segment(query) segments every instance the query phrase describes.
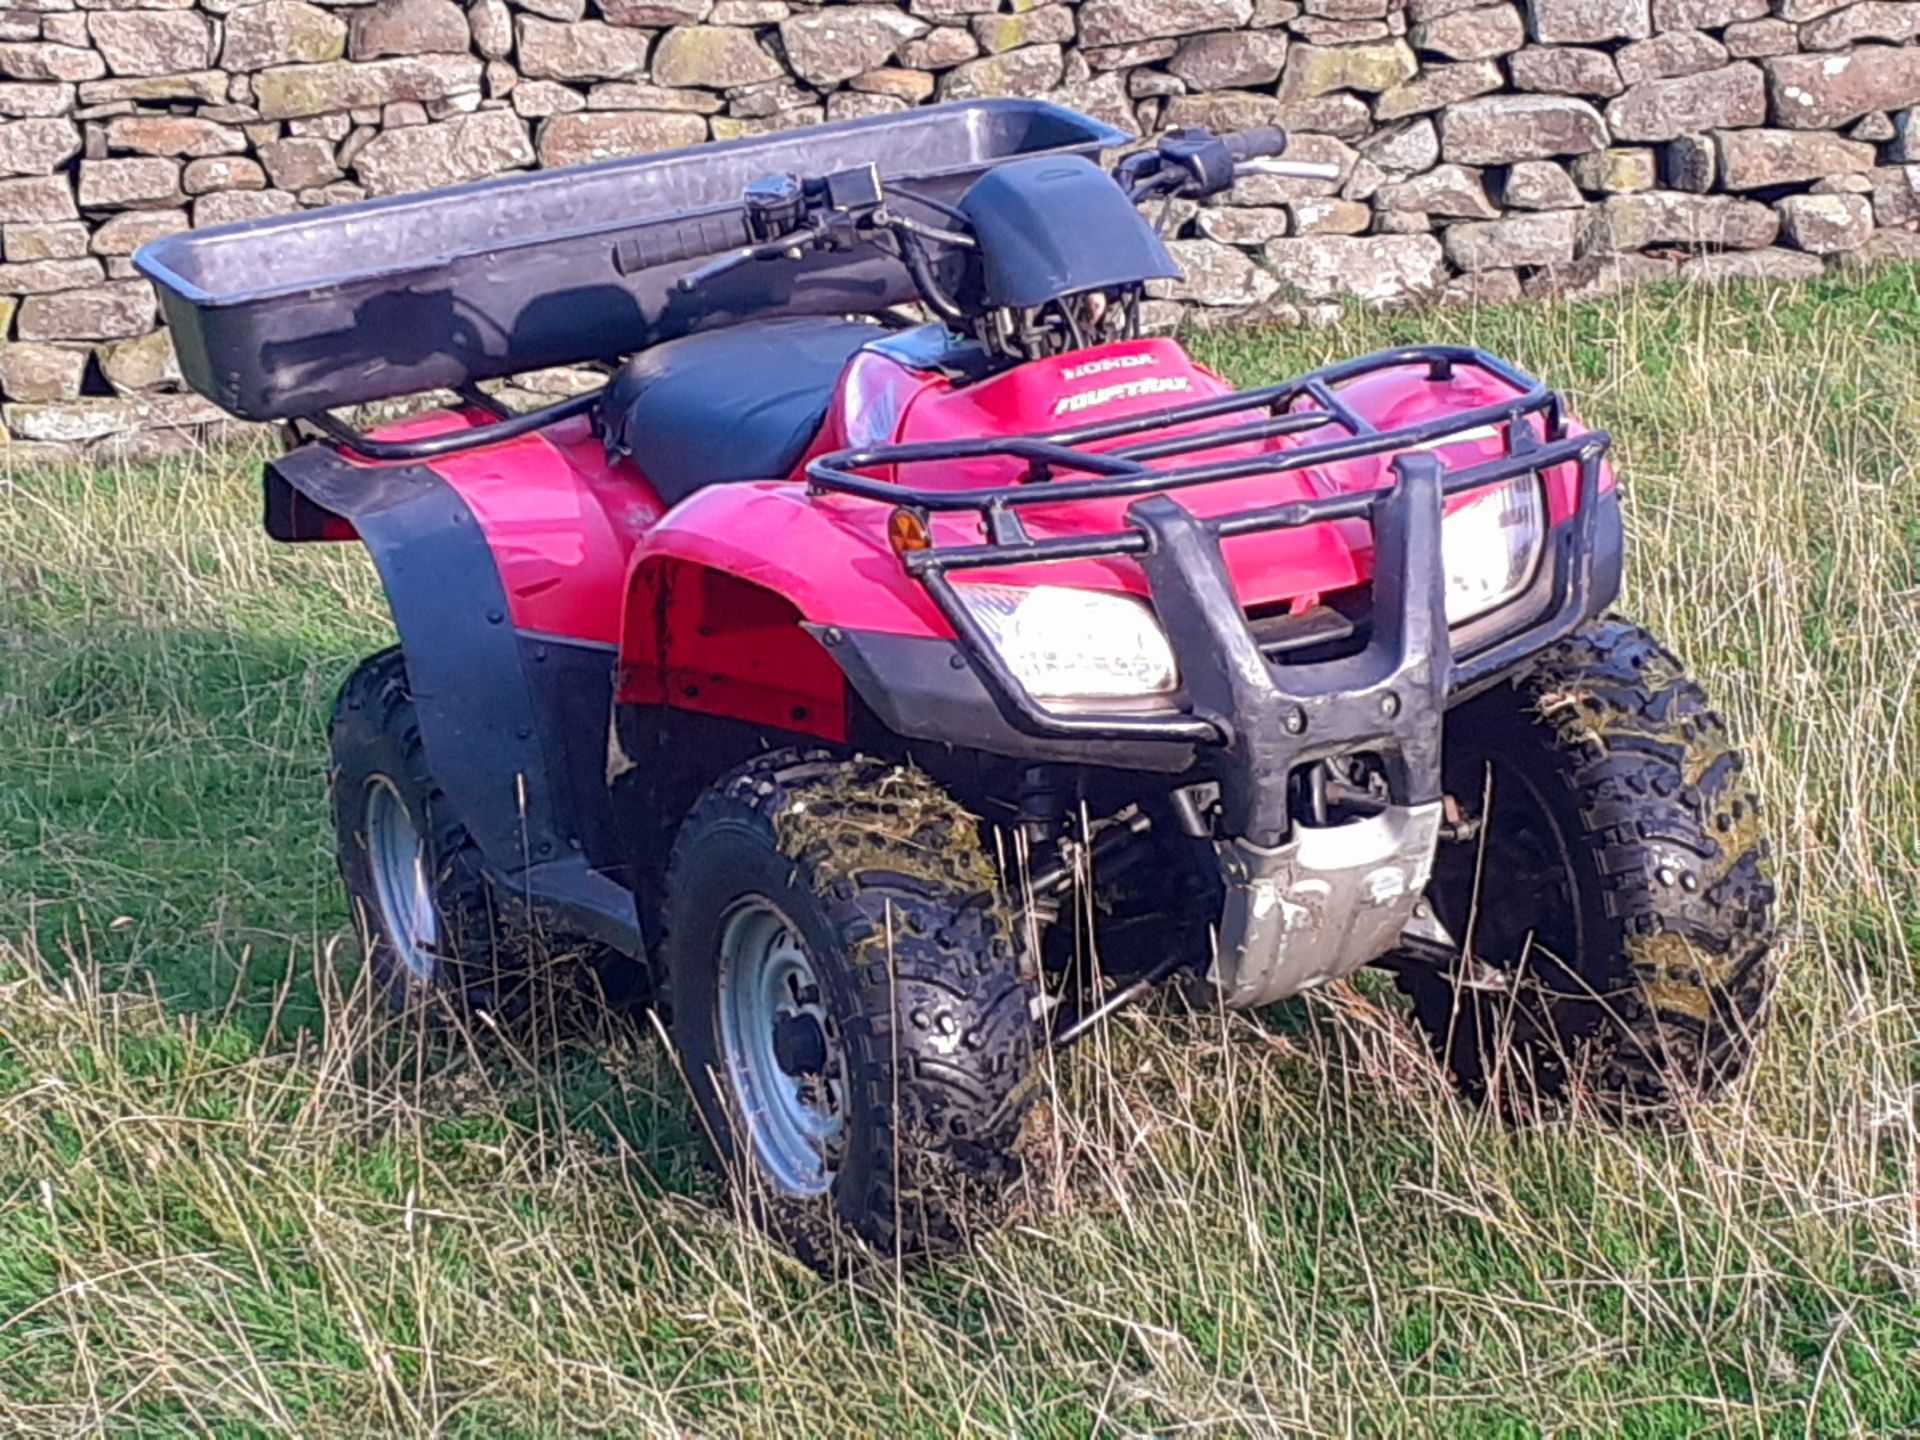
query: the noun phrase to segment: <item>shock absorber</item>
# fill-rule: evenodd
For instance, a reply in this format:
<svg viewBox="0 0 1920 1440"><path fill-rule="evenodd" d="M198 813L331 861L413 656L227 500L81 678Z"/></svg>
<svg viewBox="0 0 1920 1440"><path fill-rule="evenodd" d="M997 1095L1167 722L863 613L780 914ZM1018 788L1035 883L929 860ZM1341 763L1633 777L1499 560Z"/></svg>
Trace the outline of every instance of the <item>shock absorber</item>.
<svg viewBox="0 0 1920 1440"><path fill-rule="evenodd" d="M1065 767L1046 765L1028 766L1022 773L1017 802L1017 822L1030 854L1045 853L1065 837L1066 824L1075 800L1075 775Z"/></svg>

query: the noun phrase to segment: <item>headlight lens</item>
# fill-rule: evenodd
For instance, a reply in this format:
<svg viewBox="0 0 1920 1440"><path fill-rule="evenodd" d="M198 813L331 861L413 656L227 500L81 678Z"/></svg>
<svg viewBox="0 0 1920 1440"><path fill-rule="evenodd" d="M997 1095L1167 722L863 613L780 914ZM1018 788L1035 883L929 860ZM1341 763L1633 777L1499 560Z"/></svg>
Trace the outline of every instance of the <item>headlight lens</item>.
<svg viewBox="0 0 1920 1440"><path fill-rule="evenodd" d="M1036 700L1120 699L1166 695L1178 686L1178 670L1170 644L1150 608L1133 596L1044 585L1030 588L966 584L956 588L968 611L986 630L1002 659Z"/></svg>
<svg viewBox="0 0 1920 1440"><path fill-rule="evenodd" d="M1542 490L1538 478L1528 474L1482 493L1444 517L1442 545L1446 576L1445 614L1449 625L1457 625L1487 612L1517 596L1532 580L1543 548L1546 528Z"/></svg>

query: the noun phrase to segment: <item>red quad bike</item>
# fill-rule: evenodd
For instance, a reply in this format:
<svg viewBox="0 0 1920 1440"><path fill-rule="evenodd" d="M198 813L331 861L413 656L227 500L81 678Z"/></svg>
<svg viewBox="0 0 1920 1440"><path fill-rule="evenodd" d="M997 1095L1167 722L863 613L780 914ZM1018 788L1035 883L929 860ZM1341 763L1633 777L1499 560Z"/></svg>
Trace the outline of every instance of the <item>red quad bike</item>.
<svg viewBox="0 0 1920 1440"><path fill-rule="evenodd" d="M1041 1056L1184 969L1234 1009L1267 1005L1376 965L1391 970L1461 1089L1505 1103L1575 1095L1611 1113L1672 1106L1723 1088L1748 1060L1770 991L1773 895L1755 796L1719 717L1658 640L1606 611L1619 589L1623 532L1605 434L1581 427L1558 394L1499 358L1463 346L1408 346L1241 392L1138 323L1146 285L1178 273L1149 215L1225 190L1247 169L1321 177L1280 159L1282 134L1178 132L1104 170L1097 157L1130 137L1044 103L1003 100L953 105L171 236L143 249L193 386L242 418L290 421L300 444L265 468L266 528L281 541L361 540L379 568L401 639L348 678L331 725L339 857L375 974L394 997L509 1011L543 927L644 966L718 1155L773 1229L815 1260L850 1233L887 1254L950 1246L1010 1188ZM526 415L501 409L478 381L585 361L606 363L605 388ZM462 402L364 435L329 412L439 387Z"/></svg>

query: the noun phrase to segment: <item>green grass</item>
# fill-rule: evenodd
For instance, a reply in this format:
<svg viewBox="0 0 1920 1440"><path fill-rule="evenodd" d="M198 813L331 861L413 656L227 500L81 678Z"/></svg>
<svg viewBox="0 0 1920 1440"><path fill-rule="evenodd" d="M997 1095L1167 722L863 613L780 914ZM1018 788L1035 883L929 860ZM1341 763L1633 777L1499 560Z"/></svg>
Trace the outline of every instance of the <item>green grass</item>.
<svg viewBox="0 0 1920 1440"><path fill-rule="evenodd" d="M372 571L352 549L275 549L258 533L254 457L226 454L145 470L0 471L0 1433L433 1434L1578 1435L1895 1433L1920 1418L1920 536L1920 275L1891 270L1788 290L1645 293L1602 304L1356 318L1331 331L1194 339L1199 354L1245 383L1381 343L1432 337L1480 342L1574 389L1583 415L1614 430L1629 500L1629 609L1687 653L1751 748L1770 814L1791 933L1774 1034L1748 1084L1670 1131L1619 1134L1577 1117L1515 1131L1453 1100L1377 987L1345 988L1274 1017L1135 1015L1057 1070L1036 1178L1019 1224L958 1261L830 1285L783 1263L703 1178L673 1071L644 1029L503 1049L377 1036L374 1008L358 986L325 825L324 713L347 668L388 634Z"/></svg>

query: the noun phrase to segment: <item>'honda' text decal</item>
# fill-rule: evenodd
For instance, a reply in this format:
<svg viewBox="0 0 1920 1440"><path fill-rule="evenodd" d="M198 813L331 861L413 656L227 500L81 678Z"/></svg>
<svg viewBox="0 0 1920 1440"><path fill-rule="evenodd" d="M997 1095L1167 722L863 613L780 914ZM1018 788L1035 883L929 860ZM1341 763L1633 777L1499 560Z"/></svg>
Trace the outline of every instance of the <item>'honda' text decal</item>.
<svg viewBox="0 0 1920 1440"><path fill-rule="evenodd" d="M1063 368L1061 375L1063 380L1071 381L1118 369L1134 368L1158 364L1158 357L1151 353L1140 353L1105 357Z"/></svg>

